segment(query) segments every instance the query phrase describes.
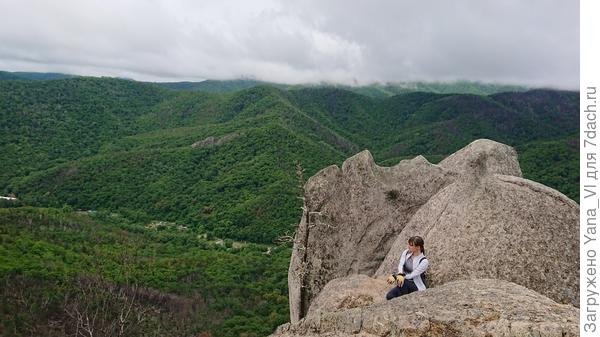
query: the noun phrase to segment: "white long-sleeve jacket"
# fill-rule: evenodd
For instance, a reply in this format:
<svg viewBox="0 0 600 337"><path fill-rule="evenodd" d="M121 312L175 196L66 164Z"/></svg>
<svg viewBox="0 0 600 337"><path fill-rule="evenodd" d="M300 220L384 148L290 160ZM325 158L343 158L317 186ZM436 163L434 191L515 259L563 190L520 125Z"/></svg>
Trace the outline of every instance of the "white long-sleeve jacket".
<svg viewBox="0 0 600 337"><path fill-rule="evenodd" d="M413 255L407 249L402 253L398 267L398 274L405 274L405 279L412 279L417 287L419 291L427 289L421 277L422 274L427 270L429 263L426 257L422 253L418 256L413 257L412 261L413 265L412 272L408 273L404 272L404 265L407 259Z"/></svg>

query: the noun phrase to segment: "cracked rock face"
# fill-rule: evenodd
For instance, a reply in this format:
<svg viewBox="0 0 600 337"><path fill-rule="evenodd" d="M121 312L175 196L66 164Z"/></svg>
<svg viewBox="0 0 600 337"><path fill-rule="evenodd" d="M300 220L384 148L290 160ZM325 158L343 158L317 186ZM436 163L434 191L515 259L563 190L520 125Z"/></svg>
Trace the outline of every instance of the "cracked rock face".
<svg viewBox="0 0 600 337"><path fill-rule="evenodd" d="M537 291L561 303L578 303L578 297L578 205L555 190L522 178L515 150L508 146L488 140L477 140L434 166L420 156L389 168L376 166L368 150L347 159L341 169L331 165L309 179L305 186L305 207L296 235L288 276L291 324L297 323L304 317L335 304L338 297L316 300L331 279L351 289L368 288L358 291L341 306L351 311L363 306L376 306L378 299L371 292L381 292L382 299L386 292L365 280L340 278L359 274L380 276L394 272L401 252L405 249L408 236L423 235L427 255L430 261L429 279L436 288L454 280L488 278L510 281Z"/></svg>
<svg viewBox="0 0 600 337"><path fill-rule="evenodd" d="M363 307L343 308L333 311L318 311L312 312L299 322L280 326L272 336L336 336L428 336L432 337L443 336L472 336L491 337L500 336L509 337L514 336L567 337L579 335L578 324L579 310L573 306L559 304L536 292L510 282L490 279L457 281L383 302L376 303ZM343 289L329 289L318 296L332 296ZM381 281L372 279L374 286ZM341 303L346 298L342 297L337 300Z"/></svg>
<svg viewBox="0 0 600 337"><path fill-rule="evenodd" d="M353 275L336 279L330 281L313 301L306 316L317 316L325 312L344 311L342 310L369 306L373 304L385 302L385 295L391 286L386 282L385 278L374 279L365 275Z"/></svg>
<svg viewBox="0 0 600 337"><path fill-rule="evenodd" d="M434 286L461 279L492 278L510 281L534 290L560 303L569 303L577 306L579 301L579 235L578 231L579 207L576 203L560 193L543 185L519 177L491 174L480 176L470 176L461 178L438 193L416 213L398 237L377 273L381 275L389 274L396 268L400 253L405 249L408 238L413 235L424 236L426 253L430 263L428 278Z"/></svg>
<svg viewBox="0 0 600 337"><path fill-rule="evenodd" d="M522 177L522 175L518 161L516 151L511 147L492 141L484 139L480 139L472 142L464 148L449 156L438 164L439 166L448 171L457 173L472 172L476 168L484 171L489 174L501 174Z"/></svg>
<svg viewBox="0 0 600 337"><path fill-rule="evenodd" d="M396 237L420 206L439 190L451 182L452 175L420 156L410 160L406 160L393 167L380 167L375 164L369 151L364 151L344 161L341 169L336 166L331 166L319 172L308 180L305 186L305 209L296 236L288 276L291 318L294 322L305 316L311 301L330 280L343 276L358 274L372 275L378 268Z"/></svg>

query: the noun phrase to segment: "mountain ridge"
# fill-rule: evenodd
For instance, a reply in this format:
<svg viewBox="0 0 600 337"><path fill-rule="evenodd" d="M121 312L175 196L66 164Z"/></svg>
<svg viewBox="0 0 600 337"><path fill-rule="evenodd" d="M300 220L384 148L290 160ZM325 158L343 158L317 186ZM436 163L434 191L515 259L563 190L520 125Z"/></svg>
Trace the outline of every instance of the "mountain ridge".
<svg viewBox="0 0 600 337"><path fill-rule="evenodd" d="M248 220L265 212L278 215L269 221L268 235L258 234L261 242L272 241L292 223L299 206L290 192L296 184L296 165L300 164L308 174L313 174L321 167L338 163L344 158L363 149L370 149L378 162L420 154L442 156L451 153L475 138L487 137L519 147L534 142L572 137L576 133L577 93L571 92L537 91L486 96L463 94L406 93L381 100L338 88L309 88L289 90L263 85L229 93L177 92L138 82L115 79L75 78L49 81L0 81L0 117L7 133L0 144L0 148L6 155L6 170L0 174L0 187L5 195L12 193L35 205L51 205L58 207L65 203L81 209L109 209L121 206L133 211L147 213L146 220L151 218L192 224L217 235L253 241ZM217 197L221 185L232 180L220 173L229 171L250 182L229 201ZM124 194L124 201L119 203L96 197L77 176L87 176L105 195ZM213 195L219 201L216 205L208 199L183 196L177 200L177 185L198 186L189 193ZM211 137L217 139L233 132L239 136L208 148L192 148L192 144ZM185 175L223 180L207 190L212 183L194 183ZM170 188L136 177L145 176L160 177ZM286 196L285 206L272 202L277 194ZM209 210L215 208L220 211L219 221L212 211L198 212L196 208ZM263 170L272 166L273 177L267 179ZM136 186L115 177L130 177L130 181L140 181ZM249 176L235 166L257 171ZM259 222L250 220L251 228L260 228ZM155 202L140 203L140 195ZM48 186L48 190L40 193L37 186ZM255 193L268 190L269 198ZM170 164L160 157L170 158Z"/></svg>
<svg viewBox="0 0 600 337"><path fill-rule="evenodd" d="M305 88L338 88L374 98L383 98L411 92L454 93L468 93L484 95L488 95L500 92L517 92L526 91L532 88L526 86L459 80L447 82L419 81L376 82L357 85L349 85L325 82L298 84L290 84L269 82L256 79L240 78L236 79L208 79L201 81L155 82L137 81L141 83L148 83L172 90L181 91L198 91L214 93L222 93L233 92L258 86L266 85L286 90L297 90ZM99 78L111 78L135 81L127 78L111 77L100 77L84 76L60 73L28 72L12 72L0 70L0 80L26 80L41 81L63 79L78 77Z"/></svg>
<svg viewBox="0 0 600 337"><path fill-rule="evenodd" d="M529 134L513 134L511 128L501 137L517 149L524 177L545 183L576 199L578 195L578 116L578 93L548 91L470 97L465 95L416 92L376 98L339 88L309 88L290 90L263 85L232 92L175 91L151 84L119 79L82 77L44 81L0 80L0 151L3 155L3 169L0 173L0 195L16 194L17 202L0 201L0 235L3 241L0 274L10 310L0 321L0 331L5 328L25 336L49 330L48 335L62 336L66 330L53 332L47 326L77 327L65 312L77 303L63 302L67 293L72 299L85 298L85 284L97 285L90 311L103 301L114 299L111 289L132 289L136 284L155 290L140 293L135 305L144 310L165 310L175 316L155 316L130 332L132 336L149 335L157 325L164 334L213 336L266 335L287 320L287 291L285 281L291 248L281 244L294 230L301 208L302 186L307 177L332 164L341 165L344 159L368 148L379 165L390 166L421 153L434 164L475 137L495 130L494 117L515 116L513 123L540 119ZM443 99L473 101L469 110L449 110L439 101ZM21 306L17 289L30 289L28 299L40 306L33 312ZM47 294L57 294L50 307L42 307ZM478 115L485 129L471 121ZM105 312L119 316L116 307ZM164 295L165 302L151 300ZM90 223L83 215L97 219ZM493 105L494 114L486 109Z"/></svg>

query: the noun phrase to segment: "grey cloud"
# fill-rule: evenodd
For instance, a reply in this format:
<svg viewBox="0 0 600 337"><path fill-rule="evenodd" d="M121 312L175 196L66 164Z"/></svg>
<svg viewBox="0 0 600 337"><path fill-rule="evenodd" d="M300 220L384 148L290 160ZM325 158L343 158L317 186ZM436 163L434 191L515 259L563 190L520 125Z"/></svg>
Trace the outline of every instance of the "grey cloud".
<svg viewBox="0 0 600 337"><path fill-rule="evenodd" d="M296 83L315 81L352 82L428 80L470 80L577 88L579 81L579 7L570 0L490 1L463 0L447 1L310 1L226 1L210 3L191 1L64 1L58 2L5 0L0 3L0 11L7 14L0 23L0 70L62 71L96 75L125 76L143 80L176 80L208 78L222 79L249 76L270 81Z"/></svg>

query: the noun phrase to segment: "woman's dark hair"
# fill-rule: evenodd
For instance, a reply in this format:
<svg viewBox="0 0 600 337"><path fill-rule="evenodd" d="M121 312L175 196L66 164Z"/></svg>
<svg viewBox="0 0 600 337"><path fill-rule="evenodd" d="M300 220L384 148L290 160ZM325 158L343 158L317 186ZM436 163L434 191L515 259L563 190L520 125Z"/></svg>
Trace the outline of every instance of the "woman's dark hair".
<svg viewBox="0 0 600 337"><path fill-rule="evenodd" d="M408 243L411 245L418 246L420 247L422 253L425 254L424 243L424 241L422 237L418 236L413 236L408 239Z"/></svg>

